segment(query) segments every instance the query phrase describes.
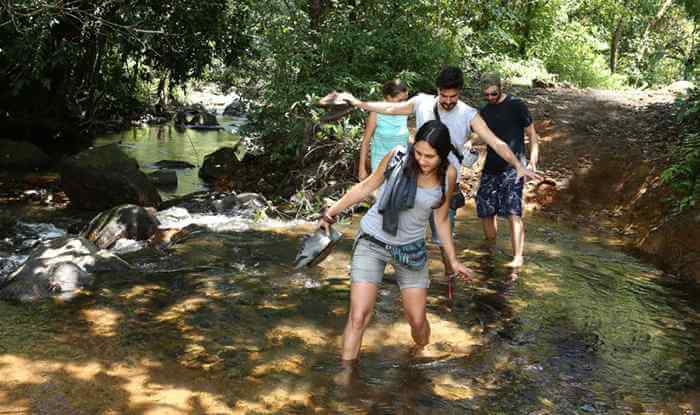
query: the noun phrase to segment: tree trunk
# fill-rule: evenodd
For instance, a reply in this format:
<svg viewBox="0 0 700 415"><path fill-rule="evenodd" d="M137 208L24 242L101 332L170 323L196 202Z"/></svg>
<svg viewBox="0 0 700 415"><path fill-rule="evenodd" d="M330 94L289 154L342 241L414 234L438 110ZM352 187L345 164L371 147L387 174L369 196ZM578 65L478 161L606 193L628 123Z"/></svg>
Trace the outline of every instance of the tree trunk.
<svg viewBox="0 0 700 415"><path fill-rule="evenodd" d="M89 77L89 103L90 107L89 111L88 130L91 136L94 134L93 122L95 121L96 112L98 105L97 91L95 79L97 75L101 70L105 46L105 38L101 33L96 33L94 41L95 45L95 53Z"/></svg>
<svg viewBox="0 0 700 415"><path fill-rule="evenodd" d="M163 113L168 103L167 97L165 93L165 89L167 77L167 75L163 75L159 80L158 89L158 100L156 104L156 111L159 115Z"/></svg>
<svg viewBox="0 0 700 415"><path fill-rule="evenodd" d="M637 61L639 65L646 54L649 32L653 30L657 24L661 19L673 2L673 0L663 0L662 4L654 17L649 21L644 30L641 36L641 46L637 56Z"/></svg>
<svg viewBox="0 0 700 415"><path fill-rule="evenodd" d="M519 55L523 58L527 58L527 52L530 40L531 24L532 17L534 13L536 5L535 2L528 2L526 6L525 18L523 24L522 34L523 38L519 46Z"/></svg>
<svg viewBox="0 0 700 415"><path fill-rule="evenodd" d="M610 71L612 74L616 73L618 59L619 55L620 41L621 41L624 18L620 17L614 32L611 40L610 51L610 59L609 63Z"/></svg>
<svg viewBox="0 0 700 415"><path fill-rule="evenodd" d="M311 26L312 29L317 30L320 26L324 10L324 0L310 0L309 7L309 14Z"/></svg>
<svg viewBox="0 0 700 415"><path fill-rule="evenodd" d="M683 63L684 63L684 80L691 80L698 60L700 57L700 46L697 42L698 36L698 25L694 21L693 25L693 29L691 37L691 43L689 47L687 56Z"/></svg>

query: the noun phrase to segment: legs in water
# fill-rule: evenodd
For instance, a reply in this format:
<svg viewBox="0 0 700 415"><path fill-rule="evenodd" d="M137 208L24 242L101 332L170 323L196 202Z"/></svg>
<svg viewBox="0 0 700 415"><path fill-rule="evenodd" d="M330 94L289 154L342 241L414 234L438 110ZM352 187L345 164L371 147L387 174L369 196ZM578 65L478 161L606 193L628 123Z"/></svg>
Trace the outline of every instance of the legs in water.
<svg viewBox="0 0 700 415"><path fill-rule="evenodd" d="M346 325L344 330L342 342L341 359L342 370L334 378L335 383L341 385L347 385L351 380L354 371L361 346L363 334L371 318L375 302L378 289L378 285L373 283L365 282L355 282L351 284L350 303L350 308Z"/></svg>
<svg viewBox="0 0 700 415"><path fill-rule="evenodd" d="M412 350L413 354L419 354L429 342L431 330L426 314L426 309L427 289L423 288L406 288L401 290L402 299L403 303L405 316L411 328L411 333L414 343Z"/></svg>
<svg viewBox="0 0 700 415"><path fill-rule="evenodd" d="M496 215L492 216L481 218L482 224L485 240L491 242L495 241L497 234L497 226Z"/></svg>
<svg viewBox="0 0 700 415"><path fill-rule="evenodd" d="M524 225L521 217L512 215L509 218L511 234L511 241L513 253L513 260L506 265L513 268L518 268L522 266L524 261L523 259L524 243Z"/></svg>
<svg viewBox="0 0 700 415"><path fill-rule="evenodd" d="M512 261L506 264L507 267L517 268L522 266L524 261L523 257L524 247L524 225L521 216L511 215L508 217L509 221L511 234L511 241L513 257ZM496 216L490 216L488 217L482 218L482 225L486 242L489 243L494 243L497 235L497 223Z"/></svg>
<svg viewBox="0 0 700 415"><path fill-rule="evenodd" d="M360 349L364 332L371 318L375 302L378 289L377 284L365 282L357 282L351 284L350 307L348 318L343 334L341 358L344 361L349 361L356 360L359 354Z"/></svg>

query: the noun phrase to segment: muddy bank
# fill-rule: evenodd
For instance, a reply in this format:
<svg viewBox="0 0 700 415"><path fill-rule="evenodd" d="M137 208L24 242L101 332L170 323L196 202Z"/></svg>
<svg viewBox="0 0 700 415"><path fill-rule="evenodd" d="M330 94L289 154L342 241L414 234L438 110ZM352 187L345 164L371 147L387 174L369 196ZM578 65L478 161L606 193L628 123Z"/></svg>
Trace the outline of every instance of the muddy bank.
<svg viewBox="0 0 700 415"><path fill-rule="evenodd" d="M641 257L652 262L668 272L690 278L700 283L700 241L697 237L700 232L700 214L694 210L675 215L670 199L672 195L669 189L661 183L660 176L666 164L636 159L622 159L618 156L604 159L592 164L590 168L581 171L572 178L568 187L556 194L549 208L560 209L562 215L577 223L597 231L609 232L619 237Z"/></svg>
<svg viewBox="0 0 700 415"><path fill-rule="evenodd" d="M670 189L661 183L660 175L669 163L670 154L680 135L680 126L676 120L674 102L676 96L668 91L600 91L571 89L535 90L519 91L529 103L537 121L536 127L542 138L540 171L557 185L535 189L531 186L527 199L532 207L556 218L558 222L575 224L597 233L607 234L623 243L639 256L656 264L668 272L700 281L700 241L694 236L700 234L700 216L693 210L676 216L670 199L672 195Z"/></svg>

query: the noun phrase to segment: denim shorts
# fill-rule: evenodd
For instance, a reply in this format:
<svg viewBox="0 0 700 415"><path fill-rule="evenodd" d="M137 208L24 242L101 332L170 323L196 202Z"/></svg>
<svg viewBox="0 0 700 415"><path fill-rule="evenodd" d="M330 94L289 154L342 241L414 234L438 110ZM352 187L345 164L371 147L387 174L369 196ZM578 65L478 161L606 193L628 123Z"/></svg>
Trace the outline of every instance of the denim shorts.
<svg viewBox="0 0 700 415"><path fill-rule="evenodd" d="M394 261L390 252L384 247L378 245L364 238L360 238L355 241L352 259L351 268L351 278L352 282L366 282L373 283L378 285L382 282L386 266L389 262L393 266L398 284L400 289L411 288L428 288L430 283L427 263L421 270L413 270Z"/></svg>
<svg viewBox="0 0 700 415"><path fill-rule="evenodd" d="M439 239L436 226L435 227L434 217L435 209L430 216L429 222L431 231L431 238L432 242L440 246L442 245L442 241ZM448 212L448 216L450 223L450 229L453 239L455 235L456 209L452 209L450 208Z"/></svg>
<svg viewBox="0 0 700 415"><path fill-rule="evenodd" d="M476 205L477 215L480 219L497 215L501 217L516 216L522 216L522 201L524 178L517 179L517 173L515 169L509 169L502 172L493 174L482 172L479 188L476 197Z"/></svg>

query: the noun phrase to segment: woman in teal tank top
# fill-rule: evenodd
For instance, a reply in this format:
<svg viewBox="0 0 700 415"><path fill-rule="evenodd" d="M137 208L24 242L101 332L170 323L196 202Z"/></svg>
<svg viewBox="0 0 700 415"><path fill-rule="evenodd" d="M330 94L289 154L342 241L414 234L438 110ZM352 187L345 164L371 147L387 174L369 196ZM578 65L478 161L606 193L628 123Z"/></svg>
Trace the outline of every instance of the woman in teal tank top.
<svg viewBox="0 0 700 415"><path fill-rule="evenodd" d="M403 115L387 115L371 112L368 117L365 132L361 146L360 159L358 171L358 179L363 180L369 175L368 164L368 155L371 162L371 171L375 171L379 163L389 151L399 145L406 145L409 138L409 134L407 124L407 116ZM396 79L385 83L383 89L384 100L390 102L398 102L407 99L407 86L400 80Z"/></svg>

